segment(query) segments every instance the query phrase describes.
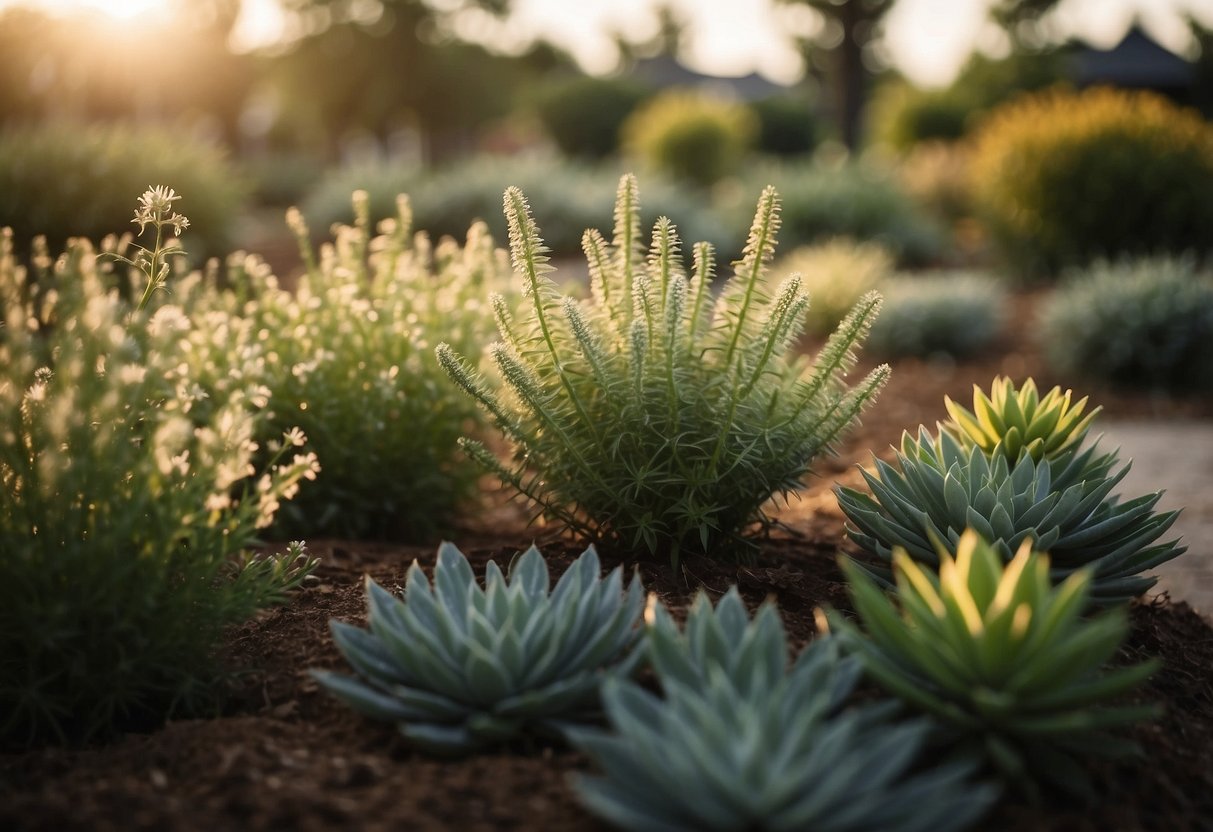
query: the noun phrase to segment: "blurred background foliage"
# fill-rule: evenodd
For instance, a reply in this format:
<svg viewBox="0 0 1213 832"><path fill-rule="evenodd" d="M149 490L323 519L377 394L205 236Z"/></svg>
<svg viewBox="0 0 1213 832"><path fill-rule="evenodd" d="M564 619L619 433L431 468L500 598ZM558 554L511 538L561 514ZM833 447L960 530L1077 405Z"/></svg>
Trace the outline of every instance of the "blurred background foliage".
<svg viewBox="0 0 1213 832"><path fill-rule="evenodd" d="M413 193L420 228L460 237L476 216L487 221L500 241L499 194L506 184L524 185L558 255L577 255L583 225L610 225L600 209L610 185L625 169L644 175L650 205L679 219L686 239L710 239L727 259L739 254L732 230L768 181L780 188L785 204L784 246L811 245L839 237L881 245L900 267L984 267L1001 260L1012 270L1050 270L1124 253L1189 249L1203 258L1213 236L1201 232L1213 197L1171 187L1149 174L1127 182L1119 200L1143 216L1197 216L1195 232L1130 240L1121 252L1109 224L1095 246L1068 243L1065 256L1016 257L1007 226L975 184L975 149L1018 98L1107 83L1151 90L1202 123L1213 110L1213 28L1190 14L1188 52L1172 54L1134 27L1114 49L1096 49L1076 40L1055 22L1067 0L989 0L985 39L946 86L918 86L890 62L886 40L899 0L771 0L788 24L779 31L802 57L802 80L779 84L759 75L717 78L688 68L698 8L676 0L653 0L651 29L638 25L608 33L619 56L613 72L588 74L570 45L519 32L517 0L278 0L279 40L237 48L237 29L253 0L166 0L126 17L81 4L73 14L56 13L45 0L0 0L0 226L14 226L19 251L40 231L55 240L129 230L128 201L152 181L170 183L185 197L196 227L190 249L207 257L239 245L289 260L294 245L283 242L282 209L304 204L318 229L348 218L349 191L360 186L388 213L398 190ZM1063 142L1045 160L1077 203L1098 201L1099 166L1071 160ZM1189 149L1174 159L1163 146L1150 171L1204 169ZM1144 55L1181 80L1126 76L1123 67ZM982 181L1017 181L1014 167L999 168L986 149L980 167Z"/></svg>

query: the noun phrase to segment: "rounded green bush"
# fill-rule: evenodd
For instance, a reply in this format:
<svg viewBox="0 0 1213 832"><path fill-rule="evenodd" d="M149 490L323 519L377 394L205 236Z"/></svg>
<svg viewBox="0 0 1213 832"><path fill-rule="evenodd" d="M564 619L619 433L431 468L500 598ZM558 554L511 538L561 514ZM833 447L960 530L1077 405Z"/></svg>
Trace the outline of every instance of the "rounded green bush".
<svg viewBox="0 0 1213 832"><path fill-rule="evenodd" d="M757 147L761 152L778 156L795 156L810 153L818 143L824 128L811 101L805 95L779 94L755 101L750 106L758 120L758 132Z"/></svg>
<svg viewBox="0 0 1213 832"><path fill-rule="evenodd" d="M1057 371L1117 385L1174 390L1213 390L1213 365L1208 358L1213 352L1213 273L1198 270L1192 259L1156 258L1100 264L1069 275L1041 314L1039 333L1048 360Z"/></svg>
<svg viewBox="0 0 1213 832"><path fill-rule="evenodd" d="M945 245L942 230L913 202L889 169L865 162L855 162L839 165L810 162L756 166L745 174L739 193L748 193L772 182L782 195L783 219L781 238L786 247L810 244L834 237L848 237L855 240L876 242L890 251L899 263L915 265L929 263L939 258ZM746 208L744 200L738 199L728 207L735 225L741 222Z"/></svg>
<svg viewBox="0 0 1213 832"><path fill-rule="evenodd" d="M36 235L46 235L51 249L59 248L69 237L100 238L135 230L131 223L133 198L156 182L171 182L178 192L187 195L185 206L192 225L181 237L183 245L195 258L222 255L229 247L236 216L247 192L221 150L168 131L127 125L94 126L54 123L10 129L0 133L0 226L11 226L19 252Z"/></svg>
<svg viewBox="0 0 1213 832"><path fill-rule="evenodd" d="M588 76L575 76L551 81L536 91L534 106L539 119L547 133L563 153L570 156L597 159L611 155L618 147L620 125L654 91L638 81L626 78L603 78Z"/></svg>
<svg viewBox="0 0 1213 832"><path fill-rule="evenodd" d="M636 110L621 127L624 149L658 169L679 179L706 187L736 171L755 140L758 130L758 119L746 105L723 99L688 91L673 90L658 95Z"/></svg>
<svg viewBox="0 0 1213 832"><path fill-rule="evenodd" d="M1097 89L1076 93L1056 89L1014 101L992 113L976 133L973 175L978 203L1007 258L1026 274L1045 275L1064 265L1082 265L1100 257L1211 249L1213 243L1213 128L1194 111L1181 109L1156 94Z"/></svg>
<svg viewBox="0 0 1213 832"><path fill-rule="evenodd" d="M886 301L882 313L873 326L869 341L872 352L887 356L919 356L946 355L956 359L979 353L998 337L1002 326L1005 290L989 277L977 274L941 272L925 276L902 276L887 282L881 287Z"/></svg>

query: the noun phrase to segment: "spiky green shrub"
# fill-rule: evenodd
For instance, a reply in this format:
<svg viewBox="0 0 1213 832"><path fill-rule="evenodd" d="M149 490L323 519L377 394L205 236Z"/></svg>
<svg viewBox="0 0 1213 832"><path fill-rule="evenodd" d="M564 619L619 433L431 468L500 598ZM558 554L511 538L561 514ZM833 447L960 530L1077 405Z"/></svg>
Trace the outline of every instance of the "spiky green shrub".
<svg viewBox="0 0 1213 832"><path fill-rule="evenodd" d="M964 448L979 447L989 456L1001 451L1012 464L1025 455L1037 462L1058 457L1081 446L1101 407L1096 407L1084 416L1087 397L1071 403L1072 392L1055 387L1040 397L1033 379L1029 378L1017 390L1012 378L999 376L993 380L989 396L974 384L972 411L945 396L945 406L951 418L940 424L940 429L952 435Z"/></svg>
<svg viewBox="0 0 1213 832"><path fill-rule="evenodd" d="M638 576L624 592L621 566L602 579L597 554L591 546L572 564L550 592L547 564L533 545L512 564L508 579L494 561L488 564L484 587L479 586L464 555L446 542L440 547L432 584L415 560L408 571L402 599L367 578L368 631L334 620L331 627L336 644L360 678L313 670L321 684L344 702L373 718L394 722L411 745L436 753L462 753L536 732L559 735L571 725L592 717L598 711L600 686L610 675L631 673L643 654L634 648L642 631L638 626L645 598Z"/></svg>
<svg viewBox="0 0 1213 832"><path fill-rule="evenodd" d="M299 543L280 556L252 556L250 549L277 509L316 470L314 456L298 454L260 469L253 467L256 391L240 384L196 409L202 392L185 368L179 344L196 326L177 306L161 305L154 314L138 313L108 289L89 244L79 242L52 265L37 257L43 272L35 281L15 260L8 231L0 239L0 444L0 651L0 745L91 739L211 705L221 691L217 646L224 629L283 597L311 568ZM279 447L287 455L304 437L294 432Z"/></svg>
<svg viewBox="0 0 1213 832"><path fill-rule="evenodd" d="M455 381L480 402L515 448L513 464L502 463L477 441L463 441L466 451L550 516L582 534L676 561L682 551L720 556L738 549L747 526L767 520L762 507L773 495L795 491L814 456L826 450L872 398L889 373L883 365L851 389L840 380L853 364L852 348L861 341L881 303L875 293L864 298L814 360L788 353L800 330L808 300L797 277L791 276L772 292L764 277L779 225L777 196L769 187L761 197L744 256L717 301L712 295L713 257L710 244L696 245L692 275L684 273L675 227L665 217L657 222L648 259L641 252L637 183L628 175L620 183L613 243L608 245L596 230L585 233L593 296L591 303L557 295L543 245L523 193L511 188L505 196L513 259L526 295L525 317L517 322L501 298L493 298L501 339L489 349L510 395L496 394L448 344L438 346L437 356Z"/></svg>
<svg viewBox="0 0 1213 832"><path fill-rule="evenodd" d="M473 226L463 247L448 240L432 248L424 236L411 237L411 217L406 200L400 200L397 217L382 226L382 235L371 235L365 195L356 193L357 219L354 225L335 228L336 239L314 255L300 214L290 214L308 268L293 292L282 289L263 264L240 257L233 261L227 278L237 303L204 362L209 378L222 382L224 362L238 355L247 372L255 372L268 397L267 418L258 438L263 441L294 424L305 430L324 469L323 478L281 513L275 531L281 536L307 535L423 539L442 531L474 486L479 471L456 449L456 439L476 423L480 411L450 384L430 356L439 338L455 339L462 350L481 343L491 327L482 298L503 283L508 265L481 223Z"/></svg>
<svg viewBox="0 0 1213 832"><path fill-rule="evenodd" d="M1006 257L1026 273L1051 278L1062 265L1081 265L1101 257L1210 250L1209 228L1213 221L1213 128L1194 110L1182 109L1155 93L1096 88L1075 93L1057 89L1017 99L989 114L974 137L973 180L979 205Z"/></svg>
<svg viewBox="0 0 1213 832"><path fill-rule="evenodd" d="M790 246L806 245L837 237L873 242L885 247L900 264L921 264L937 260L944 248L944 236L940 228L915 205L890 170L865 162L854 162L838 165L815 162L787 162L783 164L752 166L742 178L742 194L771 182L782 197L784 244ZM740 222L748 208L740 199L732 203L722 199L721 209L727 217Z"/></svg>
<svg viewBox="0 0 1213 832"><path fill-rule="evenodd" d="M1065 375L1132 387L1184 391L1213 390L1213 289L1213 271L1198 268L1192 259L1155 258L1097 264L1069 275L1042 310L1038 335L1050 364Z"/></svg>
<svg viewBox="0 0 1213 832"><path fill-rule="evenodd" d="M938 567L937 541L954 553L964 529L973 527L1006 562L1026 540L1051 555L1051 576L1056 583L1082 568L1092 571L1090 597L1093 603L1110 604L1129 600L1150 588L1158 579L1140 574L1186 551L1175 542L1155 543L1172 525L1179 512L1154 513L1161 491L1122 502L1112 492L1128 472L1129 464L1113 472L1118 460L1115 452L1099 454L1097 446L1038 461L1024 454L1013 465L999 444L988 454L977 444L967 449L945 430L936 439L923 426L917 439L905 432L894 465L875 459L876 474L861 471L872 494L840 486L836 490L839 504L852 525L847 534L866 552L889 564L895 548L904 549L912 559Z"/></svg>
<svg viewBox="0 0 1213 832"><path fill-rule="evenodd" d="M603 691L612 733L583 728L571 736L601 769L603 776L577 777L576 788L587 808L620 828L630 830L949 830L966 828L984 812L993 795L989 787L967 783L972 765L950 764L917 773L912 771L929 729L925 722L890 724L884 705L844 708L860 670L854 659L839 659L835 638L813 642L788 668L788 644L774 604L765 604L751 623L735 587L722 598L715 610L703 593L694 602L683 634L662 607L655 607L646 647L664 695L662 699L631 682L611 680Z"/></svg>
<svg viewBox="0 0 1213 832"><path fill-rule="evenodd" d="M624 151L679 180L702 186L709 186L737 170L757 136L759 124L756 115L742 103L719 97L686 90L672 90L658 94L637 108L620 127Z"/></svg>
<svg viewBox="0 0 1213 832"><path fill-rule="evenodd" d="M1128 612L1118 607L1084 619L1092 587L1090 570L1071 572L1059 586L1054 586L1048 555L1037 553L1026 539L1009 563L973 530L966 531L958 541L955 558L941 550L937 575L900 549L895 552L896 594L889 599L863 570L844 560L842 565L850 584L850 593L866 635L839 618L834 619L869 674L883 688L947 726L958 744L985 759L1002 777L1031 793L1051 785L1090 793L1084 772L1077 762L1082 756L1123 754L1134 749L1132 742L1103 733L1155 714L1151 706L1109 704L1147 678L1158 666L1156 661L1106 671L1102 668L1116 653L1128 630Z"/></svg>
<svg viewBox="0 0 1213 832"><path fill-rule="evenodd" d="M130 229L130 195L141 193L151 181L170 182L188 196L193 227L181 237L193 256L219 255L228 250L234 222L247 192L235 170L218 149L162 130L124 125L105 126L53 123L8 129L0 134L0 226L12 227L19 254L24 255L35 235L45 235L56 251L69 237L80 236L95 240Z"/></svg>
<svg viewBox="0 0 1213 832"><path fill-rule="evenodd" d="M834 330L865 294L879 288L893 272L893 258L885 248L874 242L858 242L845 238L834 238L814 245L798 248L776 263L775 269L782 274L798 273L811 301L806 317L806 329L815 335L826 336Z"/></svg>
<svg viewBox="0 0 1213 832"><path fill-rule="evenodd" d="M999 337L1004 320L1005 290L988 276L966 272L942 272L933 274L901 276L884 283L885 304L881 318L873 325L868 347L881 356L920 356L945 355L954 358L965 358L981 352Z"/></svg>

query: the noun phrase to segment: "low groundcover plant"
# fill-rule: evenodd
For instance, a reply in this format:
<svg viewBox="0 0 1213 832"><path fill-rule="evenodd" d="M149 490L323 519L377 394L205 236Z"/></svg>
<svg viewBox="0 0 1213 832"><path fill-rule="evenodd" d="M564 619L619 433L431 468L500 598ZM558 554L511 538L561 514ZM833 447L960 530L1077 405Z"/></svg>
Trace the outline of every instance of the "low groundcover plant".
<svg viewBox="0 0 1213 832"><path fill-rule="evenodd" d="M885 689L949 727L957 743L986 759L1005 778L1033 794L1040 786L1055 785L1082 793L1090 789L1076 756L1126 753L1134 745L1103 732L1155 714L1151 706L1107 706L1158 669L1155 661L1103 672L1103 665L1114 656L1129 627L1126 610L1117 607L1083 619L1093 581L1090 569L1072 573L1058 586L1051 585L1049 556L1035 552L1026 540L1005 568L1001 556L975 532L968 529L959 541L955 558L941 551L938 576L912 559L903 549L895 552L896 593L891 599L853 562L842 561L855 607L866 634L839 618L833 618L869 674Z"/></svg>
<svg viewBox="0 0 1213 832"><path fill-rule="evenodd" d="M608 675L630 673L642 656L635 648L645 596L638 577L624 591L621 566L602 579L597 552L591 546L570 566L550 593L547 564L534 546L516 559L507 578L494 561L488 564L484 588L479 586L464 555L446 542L440 547L432 584L415 560L408 571L402 600L367 578L368 631L336 620L331 627L337 646L362 679L316 670L314 676L334 695L370 717L394 722L411 745L436 753L461 753L536 732L560 735L568 725L587 719L599 710L599 688Z"/></svg>
<svg viewBox="0 0 1213 832"><path fill-rule="evenodd" d="M636 180L626 175L619 185L613 243L594 230L583 238L591 273L592 303L559 296L547 274L551 269L527 202L517 189L506 190L505 201L514 266L524 280L526 319L517 322L502 298L493 298L501 340L489 349L509 391L499 395L447 344L438 345L437 357L457 383L480 402L515 447L514 465L503 464L479 442L463 441L464 450L549 515L584 535L676 561L682 553L745 553L743 533L751 524L767 522L762 506L774 495L795 491L814 456L826 450L874 396L889 374L883 365L850 389L841 380L854 364L853 351L879 310L879 295L865 295L813 362L792 353L809 301L796 274L772 291L763 278L779 224L778 200L772 188L762 194L743 257L718 300L712 299L713 255L709 244L695 245L693 272L685 274L674 227L665 217L655 224L649 257L643 256Z"/></svg>
<svg viewBox="0 0 1213 832"><path fill-rule="evenodd" d="M994 790L968 781L973 765L952 763L919 772L912 771L929 729L925 721L892 723L886 705L845 706L860 671L855 659L839 659L836 639L822 638L805 649L789 669L786 634L773 603L764 605L751 623L735 587L723 597L715 609L702 593L692 605L683 634L662 607L652 606L647 649L664 696L658 697L634 683L614 679L605 686L604 700L613 733L590 729L574 730L572 738L602 770L602 776L576 777L577 792L590 810L625 830L871 830L932 832L967 828L990 804Z"/></svg>

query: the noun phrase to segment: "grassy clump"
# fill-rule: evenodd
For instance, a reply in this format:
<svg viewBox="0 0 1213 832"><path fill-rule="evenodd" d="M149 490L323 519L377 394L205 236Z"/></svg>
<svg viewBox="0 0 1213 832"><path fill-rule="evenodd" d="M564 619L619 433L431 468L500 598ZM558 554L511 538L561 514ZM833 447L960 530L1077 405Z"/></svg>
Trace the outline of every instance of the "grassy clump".
<svg viewBox="0 0 1213 832"><path fill-rule="evenodd" d="M957 359L969 357L982 351L998 338L1003 324L1006 292L998 283L983 275L962 272L902 276L883 284L886 300L881 318L874 324L868 346L874 353L884 356L946 356Z"/></svg>
<svg viewBox="0 0 1213 832"><path fill-rule="evenodd" d="M851 389L841 381L881 302L875 293L865 297L813 361L789 350L800 333L809 299L794 275L772 290L765 278L779 223L778 201L772 188L763 192L742 261L717 300L710 290L714 266L711 246L697 244L691 274L685 272L674 227L665 217L656 223L648 258L641 247L637 188L630 176L619 187L613 243L608 244L597 231L587 231L584 243L592 274L592 301L582 302L557 294L537 228L521 191L509 189L505 197L513 259L526 295L523 320L516 320L502 298L493 299L501 339L489 349L508 390L504 396L494 391L446 344L438 346L438 357L456 382L481 403L515 448L513 463L502 463L478 442L464 441L465 450L548 515L586 536L676 561L681 553L745 553L747 527L767 520L763 507L772 496L796 491L813 458L827 449L874 396L889 372L883 365Z"/></svg>

